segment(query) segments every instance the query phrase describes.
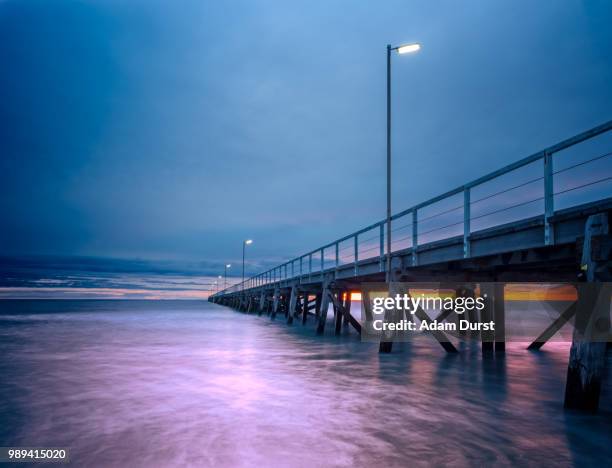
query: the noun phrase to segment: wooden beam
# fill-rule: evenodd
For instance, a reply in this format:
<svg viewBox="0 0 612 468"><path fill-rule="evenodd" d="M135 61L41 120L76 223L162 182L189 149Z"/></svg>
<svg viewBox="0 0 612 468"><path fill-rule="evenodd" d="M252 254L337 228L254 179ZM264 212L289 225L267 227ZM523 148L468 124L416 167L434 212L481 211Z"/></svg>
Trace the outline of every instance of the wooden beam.
<svg viewBox="0 0 612 468"><path fill-rule="evenodd" d="M340 310L340 314L343 315L344 319L346 325L352 325L359 334L361 334L362 327L360 323L350 314L350 302L348 306L343 304L343 301L337 300L332 294L332 300L334 301L334 305ZM338 325L336 325L336 329L337 333L335 334L339 334ZM344 302L346 303L346 299Z"/></svg>
<svg viewBox="0 0 612 468"><path fill-rule="evenodd" d="M434 337L440 344L444 349L447 353L456 353L458 352L456 348L443 331L439 330L430 330L430 332ZM422 321L427 323L431 323L431 319L429 317L422 308L418 307L414 315Z"/></svg>
<svg viewBox="0 0 612 468"><path fill-rule="evenodd" d="M572 318L576 313L578 303L574 302L548 327L528 346L527 350L538 350Z"/></svg>

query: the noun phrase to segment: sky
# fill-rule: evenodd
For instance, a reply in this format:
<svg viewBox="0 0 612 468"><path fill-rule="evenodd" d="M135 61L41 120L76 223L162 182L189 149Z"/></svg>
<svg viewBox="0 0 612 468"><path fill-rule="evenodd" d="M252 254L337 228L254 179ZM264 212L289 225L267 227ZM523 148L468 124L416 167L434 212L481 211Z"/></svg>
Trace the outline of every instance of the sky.
<svg viewBox="0 0 612 468"><path fill-rule="evenodd" d="M420 41L423 50L412 56L393 56L393 211L404 209L612 118L612 4L606 0L568 1L281 1L39 0L0 0L0 143L0 208L2 215L0 253L5 264L38 258L40 263L79 263L81 258L93 258L99 264L147 265L172 273L181 269L214 278L226 263L240 264L242 239L254 238L247 255L247 274L296 256L385 217L385 44Z"/></svg>

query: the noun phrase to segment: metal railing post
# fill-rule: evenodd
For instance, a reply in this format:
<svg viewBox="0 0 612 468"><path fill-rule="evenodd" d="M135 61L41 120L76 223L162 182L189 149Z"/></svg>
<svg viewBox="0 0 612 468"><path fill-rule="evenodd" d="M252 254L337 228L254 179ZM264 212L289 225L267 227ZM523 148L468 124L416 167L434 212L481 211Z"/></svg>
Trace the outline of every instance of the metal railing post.
<svg viewBox="0 0 612 468"><path fill-rule="evenodd" d="M545 152L544 155L544 197L545 207L544 211L545 231L545 245L550 245L554 244L554 233L552 224L550 222L550 217L552 217L554 213L554 198L553 175L553 162L551 153Z"/></svg>
<svg viewBox="0 0 612 468"><path fill-rule="evenodd" d="M310 282L311 281L312 273L312 254L313 253L309 254L309 272L308 276Z"/></svg>
<svg viewBox="0 0 612 468"><path fill-rule="evenodd" d="M335 244L335 264L337 270L339 267L339 244L337 241Z"/></svg>
<svg viewBox="0 0 612 468"><path fill-rule="evenodd" d="M323 275L324 267L324 249L322 248L320 252L321 252L321 259L320 263L321 267L321 275Z"/></svg>
<svg viewBox="0 0 612 468"><path fill-rule="evenodd" d="M335 280L338 276L339 264L339 245L337 241L334 245L335 253L335 263L334 278Z"/></svg>
<svg viewBox="0 0 612 468"><path fill-rule="evenodd" d="M357 233L354 237L354 276L358 276L358 235Z"/></svg>
<svg viewBox="0 0 612 468"><path fill-rule="evenodd" d="M379 271L383 272L385 268L385 264L384 259L385 261L384 248L384 224L381 223L379 226L379 259L380 257L379 264Z"/></svg>
<svg viewBox="0 0 612 468"><path fill-rule="evenodd" d="M418 263L417 253L418 241L418 219L417 210L415 209L412 213L412 263L415 267Z"/></svg>
<svg viewBox="0 0 612 468"><path fill-rule="evenodd" d="M470 241L471 225L470 227L471 213L470 188L466 188L464 191L464 218L463 222L464 226L463 247L463 255L465 259L471 256L471 248Z"/></svg>

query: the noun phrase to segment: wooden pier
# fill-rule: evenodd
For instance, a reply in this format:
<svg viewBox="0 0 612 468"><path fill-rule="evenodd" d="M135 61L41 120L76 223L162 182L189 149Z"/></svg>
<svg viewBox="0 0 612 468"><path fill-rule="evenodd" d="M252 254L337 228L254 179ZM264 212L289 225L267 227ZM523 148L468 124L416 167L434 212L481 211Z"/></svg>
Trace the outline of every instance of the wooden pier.
<svg viewBox="0 0 612 468"><path fill-rule="evenodd" d="M593 411L597 410L608 343L600 337L610 335L610 283L612 276L611 228L612 212L611 169L606 175L597 170L590 180L567 187L555 188L558 175L612 158L612 142L588 158L554 171L553 164L559 154L583 144L587 147L612 129L612 120L460 187L392 216L394 242L390 251L392 284L433 282L466 285L456 290L456 295L470 295L477 284L487 289L487 304L479 319L495 320L496 332L484 332L479 336L484 354L503 353L505 349L504 282L569 283L583 282L592 285L578 288L578 300L535 339L528 349L539 350L567 321L574 319L575 327L568 368L565 407ZM274 319L281 315L289 325L315 323L316 333L323 334L328 321L328 309L333 310L335 335L350 327L361 334L363 324L351 314L351 293L362 292L363 304L369 304L367 283L385 283L387 253L384 246L385 222L380 221L211 296L208 300L248 313L265 314ZM472 196L484 185L508 175L532 167L537 171L529 180L480 198ZM559 209L554 208L559 196L598 186L601 193L594 199ZM506 206L496 206L494 198L526 190L530 184L541 189L532 198ZM479 230L473 224L486 217L473 211L476 203L490 201L488 216L503 221ZM513 216L509 222L503 222L504 213L522 209L529 204L542 203L543 213L523 218ZM458 350L443 332L431 332L444 351L454 353ZM436 229L424 227L425 220L460 215L460 220L452 219ZM382 335L379 352L392 352L393 335ZM454 320L451 313L442 313L436 320ZM420 321L433 320L420 310L416 315ZM462 201L460 206L449 209L447 204L458 199ZM440 206L439 215L427 215L436 206ZM350 258L340 254L348 250ZM365 307L366 318L372 313Z"/></svg>

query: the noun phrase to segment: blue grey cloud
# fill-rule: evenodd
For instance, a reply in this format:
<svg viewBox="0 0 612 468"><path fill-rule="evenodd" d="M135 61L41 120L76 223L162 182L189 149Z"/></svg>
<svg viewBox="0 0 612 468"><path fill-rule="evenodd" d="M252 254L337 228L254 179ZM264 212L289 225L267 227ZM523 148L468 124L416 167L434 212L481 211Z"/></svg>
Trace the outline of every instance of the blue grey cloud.
<svg viewBox="0 0 612 468"><path fill-rule="evenodd" d="M241 239L252 236L256 242L249 249L248 271L253 272L273 261L294 256L384 217L385 44L418 40L424 44L421 54L394 59L394 204L398 211L610 118L612 99L612 8L607 1L571 2L483 1L299 2L257 1L218 2L10 0L0 2L0 87L3 96L0 108L0 208L4 220L0 235L0 254L105 257L207 263L207 271L241 259Z"/></svg>

